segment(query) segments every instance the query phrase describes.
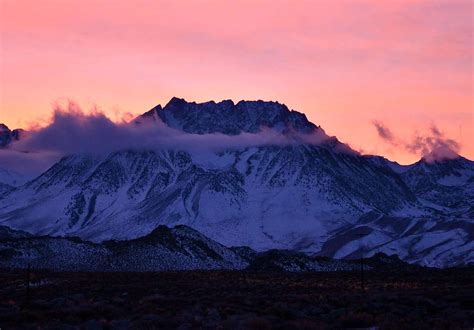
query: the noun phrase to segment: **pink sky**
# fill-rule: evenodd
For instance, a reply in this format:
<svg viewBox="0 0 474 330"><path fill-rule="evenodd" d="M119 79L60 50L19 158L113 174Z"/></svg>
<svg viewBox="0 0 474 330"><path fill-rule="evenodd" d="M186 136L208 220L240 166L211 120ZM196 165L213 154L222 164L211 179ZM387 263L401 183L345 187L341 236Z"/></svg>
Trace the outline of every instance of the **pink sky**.
<svg viewBox="0 0 474 330"><path fill-rule="evenodd" d="M448 137L460 142L462 155L474 160L473 69L473 1L332 1L328 0L302 1L243 1L237 2L215 1L136 1L0 0L1 61L0 68L0 120L13 128L48 122L53 102L71 99L86 107L98 106L112 118L117 119L124 113L140 114L158 103L163 105L174 95L191 101L256 99L277 100L296 110L306 113L309 119L357 150L380 154L403 163L415 161L420 157L407 152L401 145L389 144L379 138L373 125L374 119L387 126L399 140L409 141L416 132L422 134L434 124Z"/></svg>

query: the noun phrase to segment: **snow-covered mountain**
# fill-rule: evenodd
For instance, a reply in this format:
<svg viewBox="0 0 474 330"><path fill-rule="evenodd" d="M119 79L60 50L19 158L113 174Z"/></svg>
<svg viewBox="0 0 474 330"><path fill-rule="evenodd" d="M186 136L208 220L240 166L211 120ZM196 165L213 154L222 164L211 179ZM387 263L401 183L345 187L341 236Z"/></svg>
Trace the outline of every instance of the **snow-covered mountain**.
<svg viewBox="0 0 474 330"><path fill-rule="evenodd" d="M113 239L131 239L147 235L159 225L187 225L226 246L249 246L257 250L290 249L335 257L357 257L362 250L367 256L379 252L399 254L404 260L429 265L443 266L474 262L473 232L474 162L461 158L430 163L424 160L410 166L402 166L379 157L362 156L350 150L336 139L327 137L321 128L309 122L304 115L278 103L258 101L191 103L174 97L163 109L159 105L133 121L138 125L146 121L163 125L190 134L220 134L238 137L242 133L256 133L269 129L286 136L298 136L297 143L231 147L217 151L200 149L123 150L101 155L73 155L65 157L36 179L7 191L0 200L0 224L38 234L76 236L96 242ZM318 134L317 143L307 143L306 137Z"/></svg>
<svg viewBox="0 0 474 330"><path fill-rule="evenodd" d="M16 188L24 184L28 181L29 176L18 173L17 172L2 168L0 168L0 199L8 193L12 191Z"/></svg>
<svg viewBox="0 0 474 330"><path fill-rule="evenodd" d="M23 184L27 181L27 177L21 174L11 170L1 167L2 164L0 162L0 199L8 192L14 189L14 188ZM13 142L19 140L24 133L23 129L17 129L11 130L4 124L0 123L0 151L5 148L6 148Z"/></svg>
<svg viewBox="0 0 474 330"><path fill-rule="evenodd" d="M0 184L3 184L8 185L14 187L18 187L24 184L28 181L29 177L27 176L14 171L2 168L0 168Z"/></svg>
<svg viewBox="0 0 474 330"><path fill-rule="evenodd" d="M316 254L336 258L357 258L371 256L379 252L389 255L397 255L405 261L426 266L441 267L464 265L474 263L474 223L471 218L463 217L452 217L445 215L425 215L408 217L394 216L389 216L376 212L370 212L361 217L357 223L340 227L331 233L331 237L324 243L322 249Z"/></svg>
<svg viewBox="0 0 474 330"><path fill-rule="evenodd" d="M465 158L459 156L454 159L447 159L439 161L430 162L423 159L408 167L406 171L402 173L402 178L416 195L427 205L435 205L445 212L454 212L459 215L465 214L469 211L473 216L474 196L474 169L473 162Z"/></svg>
<svg viewBox="0 0 474 330"><path fill-rule="evenodd" d="M3 224L43 234L76 235L90 240L121 239L143 236L159 224L173 225L186 224L227 245L248 245L257 249L280 248L295 248L317 251L330 230L355 221L364 213L374 209L388 213L415 207L416 199L397 175L353 155L333 152L325 147L302 145L281 147L276 146L258 147L217 153L202 159L187 152L167 151L125 151L112 153L104 158L84 155L66 157L38 178L13 191L0 202L0 220Z"/></svg>

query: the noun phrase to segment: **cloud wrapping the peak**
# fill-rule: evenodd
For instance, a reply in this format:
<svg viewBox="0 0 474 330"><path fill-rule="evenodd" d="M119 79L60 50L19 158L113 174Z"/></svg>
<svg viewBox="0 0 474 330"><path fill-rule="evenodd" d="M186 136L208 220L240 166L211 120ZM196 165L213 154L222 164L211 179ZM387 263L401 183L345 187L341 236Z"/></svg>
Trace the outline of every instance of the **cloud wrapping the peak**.
<svg viewBox="0 0 474 330"><path fill-rule="evenodd" d="M123 124L117 124L113 122L102 113L96 110L90 114L85 114L77 104L70 102L66 109L56 106L51 122L48 126L32 130L29 134L29 138L25 139L14 145L14 148L19 150L50 151L62 153L99 152L110 150L124 146L126 141L132 141L133 134L130 128Z"/></svg>
<svg viewBox="0 0 474 330"><path fill-rule="evenodd" d="M412 140L405 144L406 149L411 152L421 155L427 162L433 162L438 160L451 159L458 157L458 154L460 150L460 144L455 140L445 137L443 133L434 125L432 125L428 134L422 134L416 133Z"/></svg>
<svg viewBox="0 0 474 330"><path fill-rule="evenodd" d="M310 134L295 133L285 134L272 129L263 127L259 133L243 133L236 135L227 135L219 133L207 134L191 134L169 127L158 119L150 120L133 121L116 123L110 119L97 109L87 114L75 102L70 102L64 107L59 105L55 106L50 124L44 127L37 127L28 132L26 138L14 143L6 150L0 150L0 165L7 164L10 169L21 168L20 164L25 162L29 155L36 155L31 161L30 167L41 158L41 154L48 155L48 159L58 159L66 154L89 153L104 154L121 150L145 150L174 149L192 152L197 151L213 151L265 145L318 144L338 141L328 136L321 128ZM350 148L337 142L335 151L344 152L353 152ZM43 165L40 170L45 170Z"/></svg>
<svg viewBox="0 0 474 330"><path fill-rule="evenodd" d="M264 145L301 143L320 144L330 138L321 130L313 134L300 134L284 135L274 130L263 127L259 133L243 133L236 135L227 135L219 133L207 134L193 134L169 127L157 118L153 120L146 120L127 122L115 123L99 111L95 111L90 114L85 114L77 104L70 102L66 108L56 107L54 111L51 123L47 126L30 132L29 137L15 145L16 149L43 151L53 151L67 154L76 153L101 153L127 149L161 149L165 148L182 149L191 151L202 148L209 149L236 148Z"/></svg>

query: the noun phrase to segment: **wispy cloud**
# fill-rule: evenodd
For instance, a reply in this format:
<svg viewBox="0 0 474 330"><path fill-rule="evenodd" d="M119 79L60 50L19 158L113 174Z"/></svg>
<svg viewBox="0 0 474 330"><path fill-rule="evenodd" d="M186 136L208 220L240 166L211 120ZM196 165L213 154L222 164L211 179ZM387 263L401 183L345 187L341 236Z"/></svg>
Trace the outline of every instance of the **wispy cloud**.
<svg viewBox="0 0 474 330"><path fill-rule="evenodd" d="M404 140L398 137L381 121L374 120L373 123L378 135L381 140L395 147L406 150L410 153L423 157L426 161L433 161L445 159L451 159L457 157L460 150L460 143L453 139L446 137L443 131L440 130L436 125L432 124L427 132L424 133L416 132L410 140Z"/></svg>
<svg viewBox="0 0 474 330"><path fill-rule="evenodd" d="M451 159L457 157L460 149L460 144L455 140L445 137L444 133L439 128L432 124L428 133L422 134L416 133L413 138L409 142L405 144L405 148L410 152L420 155L428 161L433 161L445 159Z"/></svg>
<svg viewBox="0 0 474 330"><path fill-rule="evenodd" d="M321 128L310 134L300 134L296 132L286 134L267 128L262 128L259 133L243 133L233 136L218 133L212 134L191 134L171 128L160 121L140 121L140 125L133 121L122 121L118 123L114 122L103 113L95 108L91 113L85 113L77 103L69 102L65 107L60 105L55 106L50 124L44 127L37 127L28 132L25 138L10 145L9 150L0 150L0 160L2 164L8 164L11 169L21 169L28 157L29 169L34 169L34 164L39 163L38 168L44 170L45 159L41 159L41 155L47 155L47 160L54 160L66 154L89 153L95 153L104 154L121 150L145 150L174 149L192 152L201 151L214 151L266 145L319 144L326 142L333 144L336 149L341 152L354 152L346 145L339 143L333 143L337 141L334 137L329 137Z"/></svg>
<svg viewBox="0 0 474 330"><path fill-rule="evenodd" d="M396 145L397 145L397 143L394 135L391 130L387 127L386 128L385 124L380 121L376 120L375 119L372 123L376 129L378 136L383 140L391 144Z"/></svg>

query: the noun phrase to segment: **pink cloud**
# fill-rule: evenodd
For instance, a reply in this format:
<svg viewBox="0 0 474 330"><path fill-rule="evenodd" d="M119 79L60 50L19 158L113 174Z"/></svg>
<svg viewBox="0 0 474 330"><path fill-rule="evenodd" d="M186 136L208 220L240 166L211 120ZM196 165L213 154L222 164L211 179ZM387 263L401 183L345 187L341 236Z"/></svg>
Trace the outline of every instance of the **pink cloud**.
<svg viewBox="0 0 474 330"><path fill-rule="evenodd" d="M458 157L461 146L459 142L453 139L446 137L444 133L436 125L432 124L427 132L423 133L416 132L411 139L405 140L397 136L383 123L379 121L373 121L373 124L376 129L378 136L383 142L387 143L393 147L399 149L403 149L414 155L421 157L430 162L447 159L453 159Z"/></svg>

